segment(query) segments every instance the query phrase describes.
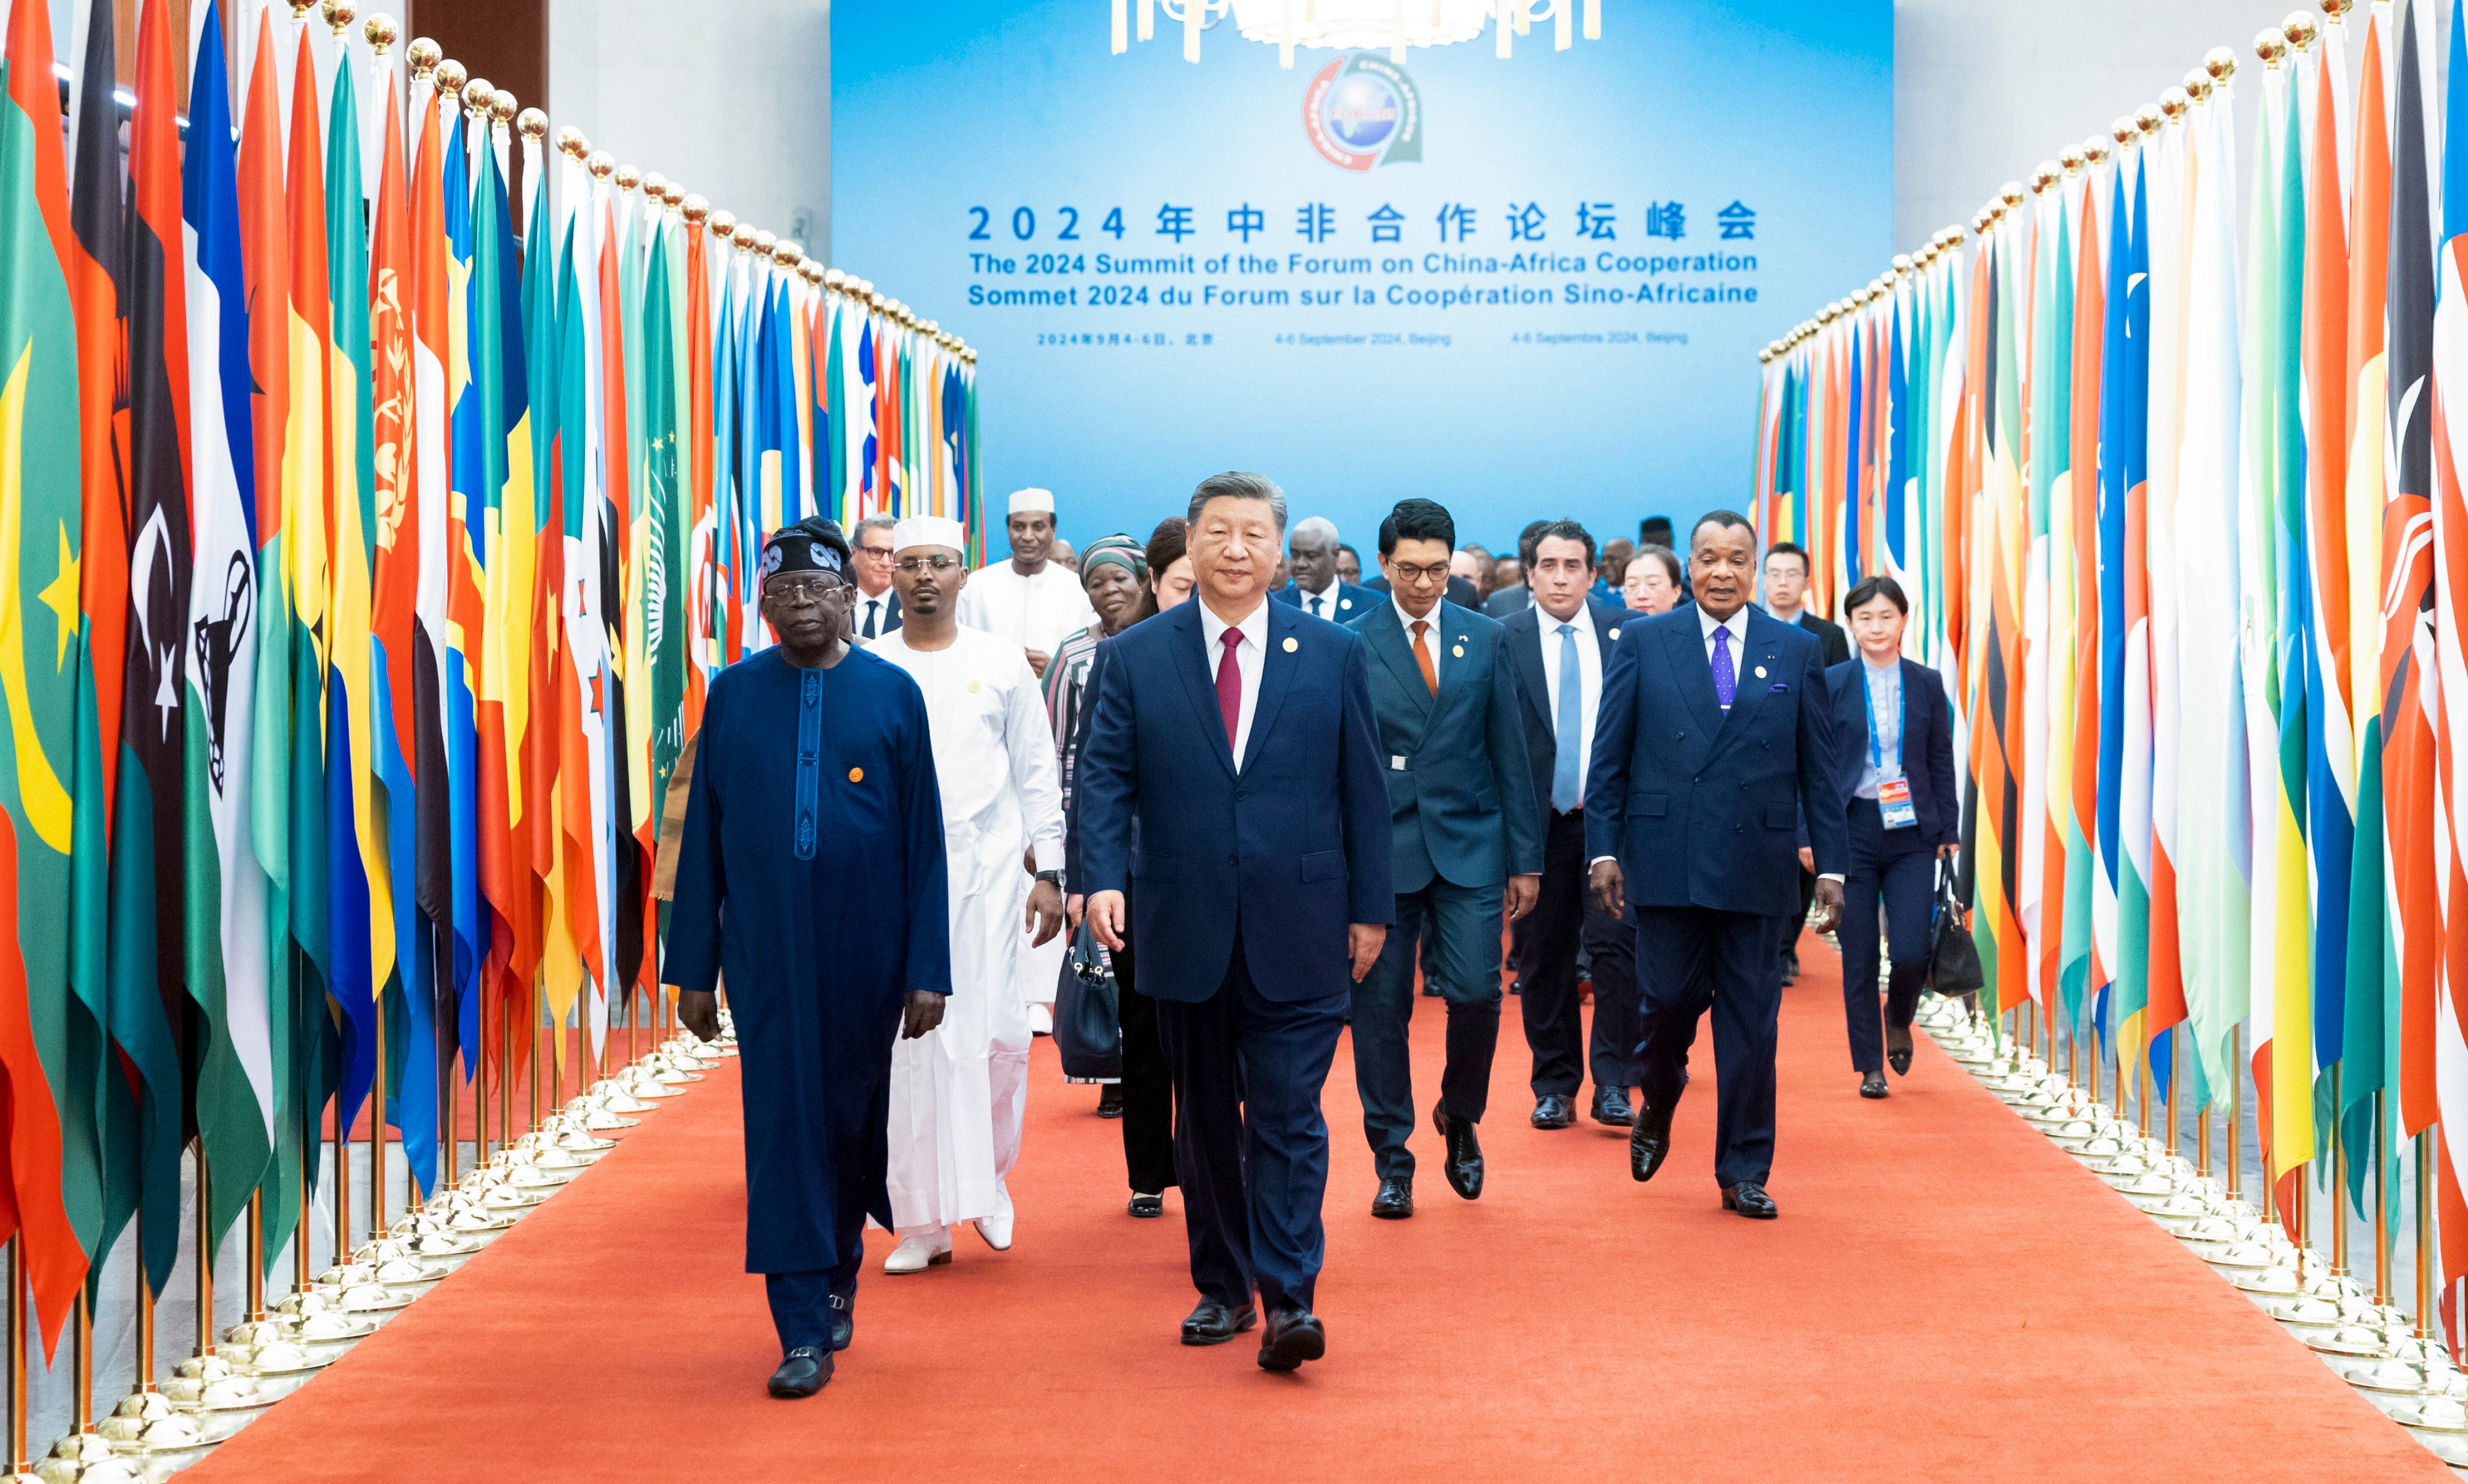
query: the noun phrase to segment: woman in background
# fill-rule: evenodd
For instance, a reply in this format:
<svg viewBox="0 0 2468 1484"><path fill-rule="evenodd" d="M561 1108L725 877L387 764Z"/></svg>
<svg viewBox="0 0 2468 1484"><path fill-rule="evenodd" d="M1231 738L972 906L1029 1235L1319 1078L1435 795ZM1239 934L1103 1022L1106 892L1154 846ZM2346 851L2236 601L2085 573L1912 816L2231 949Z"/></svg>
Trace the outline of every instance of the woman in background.
<svg viewBox="0 0 2468 1484"><path fill-rule="evenodd" d="M1955 856L1958 836L1957 794L1953 763L1951 704L1938 673L1900 655L1908 600L1893 578L1872 576L1854 586L1843 605L1859 654L1827 670L1849 828L1850 852L1840 937L1850 1052L1864 1099L1888 1095L1881 1062L1878 991L1880 902L1891 964L1884 1023L1884 1054L1897 1075L1908 1073L1912 1048L1910 1026L1928 968L1934 861Z"/></svg>

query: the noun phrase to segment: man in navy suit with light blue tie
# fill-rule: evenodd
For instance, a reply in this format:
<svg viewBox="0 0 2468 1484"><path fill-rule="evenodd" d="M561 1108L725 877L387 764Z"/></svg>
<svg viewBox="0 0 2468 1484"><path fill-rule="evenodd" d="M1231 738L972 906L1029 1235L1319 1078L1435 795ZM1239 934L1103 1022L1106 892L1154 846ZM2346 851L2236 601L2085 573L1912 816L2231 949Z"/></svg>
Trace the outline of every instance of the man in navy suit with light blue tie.
<svg viewBox="0 0 2468 1484"><path fill-rule="evenodd" d="M1175 1154L1199 1303L1181 1328L1185 1345L1220 1345L1255 1323L1254 1291L1269 1313L1257 1363L1283 1372L1325 1354L1325 1328L1311 1309L1325 1245L1321 1217L1329 1142L1319 1101L1354 986L1378 959L1392 913L1389 811L1362 642L1352 632L1266 597L1287 514L1281 490L1259 474L1224 473L1201 482L1188 508L1195 598L1113 638L1075 779L1089 924L1100 942L1117 948L1127 928L1125 886L1136 879L1140 990L1157 1001L1158 1028L1179 1104Z"/></svg>
<svg viewBox="0 0 2468 1484"><path fill-rule="evenodd" d="M1687 1082L1687 1055L1701 1018L1711 1010L1717 1076L1716 1174L1725 1208L1756 1220L1778 1214L1767 1188L1773 1151L1774 1064L1781 971L1777 937L1798 909L1798 829L1804 811L1817 880L1812 927L1822 933L1840 918L1848 843L1821 642L1749 606L1757 561L1754 529L1746 516L1724 510L1702 516L1691 534L1690 571L1696 603L1627 625L1607 674L1584 806L1592 891L1605 910L1634 904L1641 1002L1641 1096L1630 1142L1633 1178L1650 1180L1668 1153L1672 1114Z"/></svg>
<svg viewBox="0 0 2468 1484"><path fill-rule="evenodd" d="M1337 527L1325 517L1310 516L1296 523L1288 542L1291 582L1269 593L1273 601L1297 605L1314 616L1340 624L1350 624L1376 605L1380 596L1338 576L1339 540Z"/></svg>
<svg viewBox="0 0 2468 1484"><path fill-rule="evenodd" d="M1444 600L1456 533L1449 511L1427 498L1398 503L1380 527L1379 557L1392 595L1351 626L1371 651L1370 692L1377 711L1391 820L1395 929L1352 997L1352 1038L1357 1084L1380 1185L1371 1213L1385 1220L1411 1217L1414 1157L1405 1143L1415 1121L1408 1037L1419 942L1424 980L1447 1004L1446 1062L1432 1124L1445 1144L1444 1174L1461 1199L1478 1199L1485 1166L1475 1129L1485 1112L1502 998L1499 984L1503 900L1511 922L1532 909L1542 868L1542 830L1501 625Z"/></svg>

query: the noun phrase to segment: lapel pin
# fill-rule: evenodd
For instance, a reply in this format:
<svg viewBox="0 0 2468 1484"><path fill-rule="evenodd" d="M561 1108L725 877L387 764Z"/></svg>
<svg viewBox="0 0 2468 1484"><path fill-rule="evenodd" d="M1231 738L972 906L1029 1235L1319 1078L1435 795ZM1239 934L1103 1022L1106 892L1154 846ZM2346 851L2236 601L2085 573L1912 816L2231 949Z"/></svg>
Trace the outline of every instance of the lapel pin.
<svg viewBox="0 0 2468 1484"><path fill-rule="evenodd" d="M1754 669L1754 674L1757 678L1766 678L1768 674L1766 667L1759 666Z"/></svg>
<svg viewBox="0 0 2468 1484"><path fill-rule="evenodd" d="M1464 657L1465 653L1465 649L1462 644L1458 644L1452 647L1451 652L1453 657L1460 658Z"/></svg>
<svg viewBox="0 0 2468 1484"><path fill-rule="evenodd" d="M1352 605L1352 600L1349 598L1339 598L1339 609L1350 609Z"/></svg>
<svg viewBox="0 0 2468 1484"><path fill-rule="evenodd" d="M1283 648L1286 652L1292 653L1298 651L1298 642L1294 637L1289 636L1283 641Z"/></svg>
<svg viewBox="0 0 2468 1484"><path fill-rule="evenodd" d="M971 694L977 694L981 688L981 682L974 680L969 682L968 689ZM1763 671L1759 670L1759 674L1763 675Z"/></svg>
<svg viewBox="0 0 2468 1484"><path fill-rule="evenodd" d="M1608 630L1608 635L1611 640L1615 642L1619 639L1621 630L1617 628L1612 628Z"/></svg>
<svg viewBox="0 0 2468 1484"><path fill-rule="evenodd" d="M852 767L848 773L848 779L852 784L861 782L864 776L862 767Z"/></svg>

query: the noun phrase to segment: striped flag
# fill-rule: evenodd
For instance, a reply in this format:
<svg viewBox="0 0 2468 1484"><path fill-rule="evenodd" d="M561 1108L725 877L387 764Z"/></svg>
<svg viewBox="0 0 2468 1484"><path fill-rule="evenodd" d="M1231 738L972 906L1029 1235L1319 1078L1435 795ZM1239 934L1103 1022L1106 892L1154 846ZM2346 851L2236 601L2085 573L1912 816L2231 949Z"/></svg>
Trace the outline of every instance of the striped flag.
<svg viewBox="0 0 2468 1484"><path fill-rule="evenodd" d="M77 535L82 483L80 342L70 274L80 253L71 228L49 11L44 0L15 0L0 61L0 667L11 723L0 778L0 1084L11 1115L0 1152L0 1234L23 1238L28 1278L48 1356L89 1267L65 1198L73 1182L84 1202L94 1201L93 1172L64 1168L61 1102L90 1095L89 1085L64 1077L56 1086L41 1047L52 1045L51 1067L74 1074L68 1024L74 744L86 658L80 620Z"/></svg>
<svg viewBox="0 0 2468 1484"><path fill-rule="evenodd" d="M459 681L450 631L450 583L461 551L450 537L452 409L446 380L459 328L446 191L446 149L459 148L459 138L440 131L434 79L423 78L413 96L418 142L407 200L410 266L405 290L412 334L409 347L416 411L412 441L414 512L404 522L416 551L413 724L416 793L415 891L420 969L404 981L406 1012L426 1014L426 1065L406 1064L409 1079L426 1078L430 1099L448 1097L460 1029L459 992L473 960L456 930L458 878L471 875L469 856L456 857L453 828L458 792L448 738ZM437 1190L437 1159L432 1155L425 1170L413 1166L423 1191ZM435 1110L419 1126L422 1139L435 1127Z"/></svg>
<svg viewBox="0 0 2468 1484"><path fill-rule="evenodd" d="M2446 862L2440 879L2443 948L2431 1030L2435 1102L2439 1126L2468 1128L2468 494L2463 494L2461 471L2468 463L2468 22L2459 0L2453 0L2447 70L2439 256L2432 357L2435 639L2438 681L2435 739L2438 809L2436 856ZM2468 1143L2441 1133L2437 1213L2446 1285L2439 1310L2452 1313L2468 1288L2468 1202L2462 1199Z"/></svg>
<svg viewBox="0 0 2468 1484"><path fill-rule="evenodd" d="M185 715L187 986L195 1006L195 1122L209 1175L209 1232L218 1245L264 1175L273 1150L274 1093L267 966L266 878L253 842L251 794L260 589L249 313L241 257L240 212L219 7L212 0L201 10L193 78L183 217L188 329L193 370L189 390L195 562L185 628L189 650Z"/></svg>

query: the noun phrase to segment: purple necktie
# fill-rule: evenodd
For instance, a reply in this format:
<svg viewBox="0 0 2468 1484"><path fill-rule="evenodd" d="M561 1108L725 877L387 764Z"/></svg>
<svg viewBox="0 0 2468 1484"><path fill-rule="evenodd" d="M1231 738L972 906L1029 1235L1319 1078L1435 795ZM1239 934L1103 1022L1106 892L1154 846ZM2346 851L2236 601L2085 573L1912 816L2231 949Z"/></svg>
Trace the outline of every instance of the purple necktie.
<svg viewBox="0 0 2468 1484"><path fill-rule="evenodd" d="M1713 650L1711 659L1712 678L1719 704L1725 713L1731 708L1736 694L1736 674L1734 663L1729 651L1729 633L1726 628L1718 626L1713 634Z"/></svg>

